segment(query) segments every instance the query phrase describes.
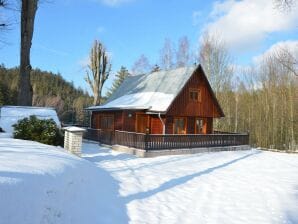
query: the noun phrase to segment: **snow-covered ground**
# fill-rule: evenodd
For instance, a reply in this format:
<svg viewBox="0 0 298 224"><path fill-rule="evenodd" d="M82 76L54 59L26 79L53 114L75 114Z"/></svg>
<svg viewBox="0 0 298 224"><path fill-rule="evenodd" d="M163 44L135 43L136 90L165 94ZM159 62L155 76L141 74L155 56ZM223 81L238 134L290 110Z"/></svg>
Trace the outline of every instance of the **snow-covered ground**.
<svg viewBox="0 0 298 224"><path fill-rule="evenodd" d="M97 145L85 143L83 157L110 173L119 184L119 193L126 206L127 216L131 223L146 223L150 224L157 223L213 223L227 224L238 223L265 224L263 223L298 223L298 155L281 153L265 152L257 150L229 152L209 153L173 156L165 156L154 158L137 158L133 156L101 148Z"/></svg>
<svg viewBox="0 0 298 224"><path fill-rule="evenodd" d="M105 223L120 223L127 219L125 204L121 204L118 196L118 186L115 180L103 169L98 169L90 162L68 153L63 149L34 142L8 138L0 138L0 224L39 224L43 223L48 224L60 224Z"/></svg>
<svg viewBox="0 0 298 224"><path fill-rule="evenodd" d="M72 224L81 223L109 223L113 224L132 223L170 223L254 223L298 223L298 155L258 151L258 150L232 152L207 153L191 155L167 156L145 159L99 147L97 144L83 143L83 159L70 154L60 148L49 146L34 142L5 138L0 138L0 224L23 223L33 224L38 223Z"/></svg>

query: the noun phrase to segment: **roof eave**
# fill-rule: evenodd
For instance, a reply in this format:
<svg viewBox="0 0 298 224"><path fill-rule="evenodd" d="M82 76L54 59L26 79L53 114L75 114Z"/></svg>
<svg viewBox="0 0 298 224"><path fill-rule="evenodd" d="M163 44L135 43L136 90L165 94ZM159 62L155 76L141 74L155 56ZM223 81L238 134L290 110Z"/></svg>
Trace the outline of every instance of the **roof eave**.
<svg viewBox="0 0 298 224"><path fill-rule="evenodd" d="M114 111L129 110L147 110L151 108L143 107L145 108L141 107L115 107L99 108L94 108L90 107L88 108L84 108L84 110L91 111Z"/></svg>

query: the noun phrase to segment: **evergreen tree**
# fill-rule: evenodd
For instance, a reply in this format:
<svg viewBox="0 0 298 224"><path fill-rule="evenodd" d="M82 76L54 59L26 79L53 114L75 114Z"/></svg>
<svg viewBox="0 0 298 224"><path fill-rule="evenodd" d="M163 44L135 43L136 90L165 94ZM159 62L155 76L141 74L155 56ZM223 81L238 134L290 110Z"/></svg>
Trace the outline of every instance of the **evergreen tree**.
<svg viewBox="0 0 298 224"><path fill-rule="evenodd" d="M106 97L110 97L119 87L123 82L124 80L129 74L128 70L125 68L127 67L121 66L120 70L118 71L111 87L108 91L106 95L108 96Z"/></svg>
<svg viewBox="0 0 298 224"><path fill-rule="evenodd" d="M11 99L12 97L9 89L5 83L0 83L0 105L7 105L11 104Z"/></svg>

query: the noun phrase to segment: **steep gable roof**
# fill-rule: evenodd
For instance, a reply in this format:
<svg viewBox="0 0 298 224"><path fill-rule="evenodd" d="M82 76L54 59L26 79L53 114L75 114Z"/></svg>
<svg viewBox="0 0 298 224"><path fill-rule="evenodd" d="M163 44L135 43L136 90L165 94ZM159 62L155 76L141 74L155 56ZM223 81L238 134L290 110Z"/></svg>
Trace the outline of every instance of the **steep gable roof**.
<svg viewBox="0 0 298 224"><path fill-rule="evenodd" d="M94 106L86 109L93 110L105 110L128 109L145 109L149 111L160 112L166 112L168 108L189 79L196 69L196 66L191 67L177 68L177 69L161 71L154 72L149 74L145 74L127 77L122 84L108 100L105 104L98 106Z"/></svg>
<svg viewBox="0 0 298 224"><path fill-rule="evenodd" d="M166 113L173 102L183 89L197 69L206 81L208 89L221 117L224 117L224 114L205 74L201 65L198 66L184 67L171 70L166 70L154 72L149 74L145 74L133 76L128 76L121 85L103 105L97 106L92 106L86 109L89 110L101 111L130 109L135 110L146 110L149 112L155 112Z"/></svg>

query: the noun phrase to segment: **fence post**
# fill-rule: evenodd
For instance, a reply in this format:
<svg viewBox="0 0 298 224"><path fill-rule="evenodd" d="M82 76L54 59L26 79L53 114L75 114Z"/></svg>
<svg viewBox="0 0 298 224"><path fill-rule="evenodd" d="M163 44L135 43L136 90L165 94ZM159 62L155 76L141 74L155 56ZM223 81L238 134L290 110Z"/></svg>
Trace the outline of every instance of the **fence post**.
<svg viewBox="0 0 298 224"><path fill-rule="evenodd" d="M149 139L149 135L147 131L144 137L144 141L145 145L144 143L144 149L147 151L149 147L148 146Z"/></svg>

